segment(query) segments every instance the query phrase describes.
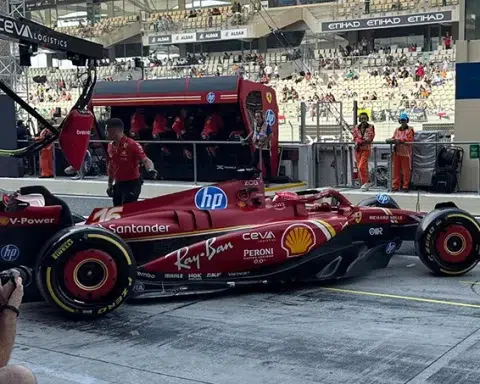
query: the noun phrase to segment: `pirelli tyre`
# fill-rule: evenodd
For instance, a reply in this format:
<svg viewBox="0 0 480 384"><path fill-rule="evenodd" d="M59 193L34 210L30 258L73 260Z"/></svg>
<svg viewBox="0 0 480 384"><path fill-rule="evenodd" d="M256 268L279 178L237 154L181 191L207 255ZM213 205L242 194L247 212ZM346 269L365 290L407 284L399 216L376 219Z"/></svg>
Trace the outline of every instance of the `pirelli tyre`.
<svg viewBox="0 0 480 384"><path fill-rule="evenodd" d="M438 209L433 211L423 218L417 229L415 241L415 245L416 251L422 262L426 266L434 273L441 276L457 276L465 274L474 268L479 263L480 243L480 226L476 220L466 212L457 208L448 208L446 209Z"/></svg>
<svg viewBox="0 0 480 384"><path fill-rule="evenodd" d="M37 285L44 299L51 303L69 315L79 318L93 318L101 316L118 308L128 297L134 286L136 275L136 262L130 249L123 240L114 234L101 228L84 226L69 228L59 232L44 246L37 261L35 269L35 277Z"/></svg>
<svg viewBox="0 0 480 384"><path fill-rule="evenodd" d="M357 206L366 207L376 207L388 209L400 209L399 205L396 202L392 197L384 193L382 193L374 197L368 198L360 202ZM403 242L399 240L393 242L386 245L385 252L388 254L392 254L396 251L399 250ZM396 243L394 248L392 243Z"/></svg>

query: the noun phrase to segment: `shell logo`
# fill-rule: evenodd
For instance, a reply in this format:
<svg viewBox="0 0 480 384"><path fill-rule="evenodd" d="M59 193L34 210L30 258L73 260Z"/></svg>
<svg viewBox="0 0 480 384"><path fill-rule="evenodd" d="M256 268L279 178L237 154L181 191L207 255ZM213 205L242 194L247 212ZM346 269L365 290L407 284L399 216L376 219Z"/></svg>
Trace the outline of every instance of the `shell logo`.
<svg viewBox="0 0 480 384"><path fill-rule="evenodd" d="M7 226L9 222L9 218L5 217L0 217L0 226Z"/></svg>
<svg viewBox="0 0 480 384"><path fill-rule="evenodd" d="M295 257L303 255L309 252L313 247L316 243L316 239L315 232L308 226L304 224L293 224L287 228L282 237L281 241L281 245L283 249L287 252L287 257Z"/></svg>

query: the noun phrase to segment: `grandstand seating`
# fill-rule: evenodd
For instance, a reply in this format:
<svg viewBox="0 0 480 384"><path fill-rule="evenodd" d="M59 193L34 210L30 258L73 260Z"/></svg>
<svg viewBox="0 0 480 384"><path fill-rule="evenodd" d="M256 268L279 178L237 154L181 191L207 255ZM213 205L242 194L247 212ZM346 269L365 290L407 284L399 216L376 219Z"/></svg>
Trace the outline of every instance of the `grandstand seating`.
<svg viewBox="0 0 480 384"><path fill-rule="evenodd" d="M139 20L139 16L129 16L127 17L123 17L105 18L101 20L93 26L88 25L86 26L76 26L60 27L54 28L58 31L72 36L76 36L84 38L91 38L100 37L126 25L129 23L135 22Z"/></svg>
<svg viewBox="0 0 480 384"><path fill-rule="evenodd" d="M415 108L423 111L432 119L453 122L454 112L454 79L453 62L455 58L455 49L447 50L441 47L432 52L410 51L406 48L392 48L391 52L380 51L367 57L352 57L342 58L338 51L331 49L314 51L316 68L310 80L300 79L294 75L291 79L272 79L269 84L276 89L280 111L281 121L288 123L282 130L280 139L291 140L297 137L292 137L290 125L298 126L300 113L299 108L301 99L307 102L317 96L321 99L331 92L337 102L331 105L331 119L324 116L320 119L320 125L337 125L339 120L335 117L341 110L347 121L351 122L353 100L357 100L359 108L375 111L397 111L403 108ZM43 93L42 103L37 95L33 101L41 112L48 115L57 107L61 107L64 114L71 107L79 92L77 73L76 69L56 70L44 68L33 68L28 72L31 79L38 76L47 76L48 85L35 85L36 91ZM202 72L203 76L215 75L217 71L222 75L233 75L237 67L238 55L233 54L226 58L222 54L205 56L200 64L194 64L198 74ZM147 72L147 78L157 78L180 77L191 75L191 66L179 66L184 59L175 58L160 66L151 66ZM417 61L433 68L433 65L440 69L437 78L438 82L429 87L422 81L415 81L412 75ZM129 71L124 67L118 65L98 68L99 81L118 76L125 76ZM260 58L273 67L278 64L287 62L288 56L285 52L273 51ZM397 69L398 88L389 87L382 73L386 66ZM258 80L259 62L247 62L242 64L250 80ZM283 91L285 87L295 89L299 96L297 100L283 100ZM377 137L381 139L390 136L393 127L380 124L381 128L377 130ZM315 107L313 101L309 106L307 124L316 124ZM402 65L410 68L410 76L404 79L398 75L399 61L403 60ZM66 100L60 89L56 85L59 80L64 80L67 92L71 94L71 100ZM346 70L352 68L358 79L346 79ZM338 63L335 69L325 64L336 59ZM378 76L370 75L375 70L379 72ZM371 100L374 91L376 95L376 100ZM48 95L52 95L52 100L48 101ZM421 125L417 124L416 128L421 130ZM425 91L421 91L421 86L426 87Z"/></svg>
<svg viewBox="0 0 480 384"><path fill-rule="evenodd" d="M418 9L423 6L426 7L440 7L444 5L442 0L400 0L371 0L369 9L370 13L381 13L398 10ZM365 0L345 0L342 5L341 3L337 8L339 17L349 15L358 10L365 11ZM446 5L455 5L459 3L459 0L446 0Z"/></svg>
<svg viewBox="0 0 480 384"><path fill-rule="evenodd" d="M147 21L147 25L146 30L153 32L155 31L160 33L165 32L177 32L194 29L218 28L226 25L228 21L233 21L232 16L231 7L224 6L222 7L201 8L201 12L197 11L196 17L187 17L190 11L181 10L177 10L151 13ZM215 8L218 14L211 14Z"/></svg>

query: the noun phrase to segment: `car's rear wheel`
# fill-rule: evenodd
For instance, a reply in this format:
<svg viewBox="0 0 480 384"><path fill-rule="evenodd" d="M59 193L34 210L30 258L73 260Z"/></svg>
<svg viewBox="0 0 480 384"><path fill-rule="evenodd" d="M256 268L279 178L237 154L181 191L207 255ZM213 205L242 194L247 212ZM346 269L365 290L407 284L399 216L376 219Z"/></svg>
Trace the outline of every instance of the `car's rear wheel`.
<svg viewBox="0 0 480 384"><path fill-rule="evenodd" d="M125 300L133 289L136 275L136 263L129 247L117 236L100 228L88 227L82 227L65 229L53 237L43 249L37 263L35 270L36 281L42 295L45 299L68 314L77 317L91 318L101 316L118 308Z"/></svg>
<svg viewBox="0 0 480 384"><path fill-rule="evenodd" d="M357 206L366 207L374 207L390 209L400 209L399 205L397 204L395 200L386 194L381 194L376 197L372 197L361 201ZM390 242L386 245L385 249L385 253L389 255L393 254L395 251L399 250L403 242L399 240Z"/></svg>
<svg viewBox="0 0 480 384"><path fill-rule="evenodd" d="M479 263L480 239L480 226L476 220L466 212L456 208L451 208L447 209L435 210L424 217L417 229L415 243L416 251L421 261L434 273L441 276L457 276L465 274L474 268Z"/></svg>

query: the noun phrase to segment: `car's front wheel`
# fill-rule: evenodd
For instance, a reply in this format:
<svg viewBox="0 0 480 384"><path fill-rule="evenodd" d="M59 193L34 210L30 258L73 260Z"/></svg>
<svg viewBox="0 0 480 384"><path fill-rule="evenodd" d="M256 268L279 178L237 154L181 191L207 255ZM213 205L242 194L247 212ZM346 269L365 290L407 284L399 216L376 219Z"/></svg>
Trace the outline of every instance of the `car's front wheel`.
<svg viewBox="0 0 480 384"><path fill-rule="evenodd" d="M125 300L133 289L136 275L136 265L135 260L127 244L116 235L100 228L84 226L65 229L54 236L43 249L38 259L35 271L36 281L42 295L45 299L66 313L75 317L90 318L101 316L118 308Z"/></svg>
<svg viewBox="0 0 480 384"><path fill-rule="evenodd" d="M416 251L421 261L434 273L441 276L457 276L465 274L474 268L479 263L480 241L480 226L476 219L464 211L456 208L434 210L424 217L417 229L415 241L415 245Z"/></svg>

